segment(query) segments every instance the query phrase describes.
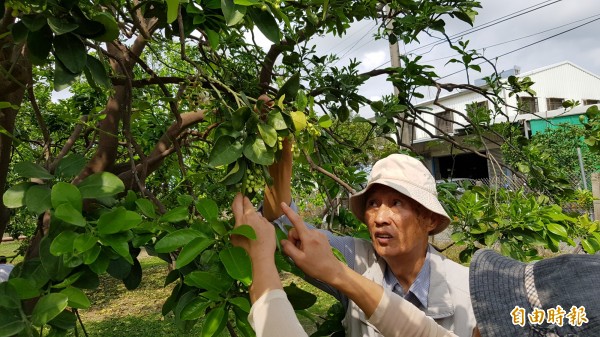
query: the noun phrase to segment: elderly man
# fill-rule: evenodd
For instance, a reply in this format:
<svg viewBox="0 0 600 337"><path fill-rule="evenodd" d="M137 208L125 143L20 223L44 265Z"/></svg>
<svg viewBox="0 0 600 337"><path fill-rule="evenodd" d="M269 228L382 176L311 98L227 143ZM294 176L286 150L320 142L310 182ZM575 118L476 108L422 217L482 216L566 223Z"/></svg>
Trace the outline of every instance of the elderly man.
<svg viewBox="0 0 600 337"><path fill-rule="evenodd" d="M428 244L428 237L442 231L448 226L450 219L437 198L435 180L421 162L407 155L393 154L379 161L373 166L367 187L350 198L350 207L355 216L368 226L372 242L350 237L339 237L327 232L330 244L343 253L350 268L408 300L443 327L462 337L472 336L476 331L476 324L470 300L469 291L468 269L444 257ZM290 144L286 142L280 160L269 169L275 183L265 191L264 217L280 225L289 223L279 205L281 201L291 204L291 170L292 162ZM344 324L347 336L382 336L367 320L360 308L337 290L317 281L314 284L341 300L346 309Z"/></svg>

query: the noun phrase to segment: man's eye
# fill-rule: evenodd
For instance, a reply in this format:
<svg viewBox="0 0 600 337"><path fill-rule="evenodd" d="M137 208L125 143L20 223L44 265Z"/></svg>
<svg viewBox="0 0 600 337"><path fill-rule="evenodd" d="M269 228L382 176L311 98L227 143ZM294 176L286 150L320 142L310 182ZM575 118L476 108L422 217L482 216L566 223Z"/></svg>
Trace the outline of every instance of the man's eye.
<svg viewBox="0 0 600 337"><path fill-rule="evenodd" d="M395 206L400 206L402 205L402 201L400 200L395 200L394 203Z"/></svg>
<svg viewBox="0 0 600 337"><path fill-rule="evenodd" d="M376 201L372 200L368 200L370 201L367 201L367 205L365 206L370 207L376 207L377 205Z"/></svg>

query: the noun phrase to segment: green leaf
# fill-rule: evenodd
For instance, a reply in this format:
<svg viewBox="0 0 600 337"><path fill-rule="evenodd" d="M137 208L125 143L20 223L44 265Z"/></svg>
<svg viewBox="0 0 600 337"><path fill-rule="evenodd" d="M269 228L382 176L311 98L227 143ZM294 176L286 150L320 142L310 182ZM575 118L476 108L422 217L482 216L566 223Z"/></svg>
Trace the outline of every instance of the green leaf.
<svg viewBox="0 0 600 337"><path fill-rule="evenodd" d="M79 74L74 74L67 70L67 69L58 59L55 63L54 82L53 81L55 91L61 91L69 87L76 79Z"/></svg>
<svg viewBox="0 0 600 337"><path fill-rule="evenodd" d="M104 27L105 30L103 34L99 35L100 36L93 37L94 40L104 42L111 42L118 38L120 30L114 17L110 14L106 12L99 12L93 16L91 20L101 23Z"/></svg>
<svg viewBox="0 0 600 337"><path fill-rule="evenodd" d="M207 314L202 327L201 337L211 337L217 335L220 331L224 325L224 321L226 321L225 312L225 306L219 306L211 311Z"/></svg>
<svg viewBox="0 0 600 337"><path fill-rule="evenodd" d="M76 210L71 204L67 203L63 203L56 208L53 214L55 217L67 223L77 226L81 227L85 227L86 223L86 219L82 215L81 211Z"/></svg>
<svg viewBox="0 0 600 337"><path fill-rule="evenodd" d="M258 124L258 129L260 134L266 145L270 147L274 147L277 143L277 133L276 129L272 126L267 124L261 123Z"/></svg>
<svg viewBox="0 0 600 337"><path fill-rule="evenodd" d="M141 283L142 277L142 270L141 265L137 259L133 259L133 265L129 274L123 279L123 283L125 286L127 290L133 290L137 288L138 288Z"/></svg>
<svg viewBox="0 0 600 337"><path fill-rule="evenodd" d="M304 91L303 90L299 90L297 95L295 105L297 110L302 111L304 111L306 108L308 104L308 99Z"/></svg>
<svg viewBox="0 0 600 337"><path fill-rule="evenodd" d="M52 207L57 208L63 204L68 204L75 210L81 213L82 209L83 200L82 199L81 193L77 187L69 183L62 182L58 182L52 187L51 194L51 199Z"/></svg>
<svg viewBox="0 0 600 337"><path fill-rule="evenodd" d="M66 295L68 298L68 306L79 309L86 309L90 307L91 303L83 291L77 288L73 287L68 287L64 289L59 293Z"/></svg>
<svg viewBox="0 0 600 337"><path fill-rule="evenodd" d="M21 306L20 299L15 288L13 284L8 282L0 282L0 308L18 308Z"/></svg>
<svg viewBox="0 0 600 337"><path fill-rule="evenodd" d="M86 65L91 75L94 82L98 85L104 88L110 88L112 84L110 79L104 66L101 61L91 55L87 55L87 61Z"/></svg>
<svg viewBox="0 0 600 337"><path fill-rule="evenodd" d="M146 199L136 199L135 203L141 212L146 216L153 219L156 218L157 215L155 211L154 204L150 201Z"/></svg>
<svg viewBox="0 0 600 337"><path fill-rule="evenodd" d="M227 291L233 284L233 280L229 277L220 273L211 272L203 271L193 271L185 276L184 281L185 284L199 288L219 293Z"/></svg>
<svg viewBox="0 0 600 337"><path fill-rule="evenodd" d="M71 178L78 174L85 166L87 160L82 156L78 154L70 154L59 161L59 162L55 171L56 175L61 176L68 178Z"/></svg>
<svg viewBox="0 0 600 337"><path fill-rule="evenodd" d="M164 237L157 241L154 248L157 253L168 253L173 251L185 245L192 240L197 238L204 237L204 234L196 230L187 228L185 229L180 229L168 234Z"/></svg>
<svg viewBox="0 0 600 337"><path fill-rule="evenodd" d="M301 131L306 128L307 124L307 122L306 115L301 111L294 111L290 113L292 114L291 115L294 125L296 131Z"/></svg>
<svg viewBox="0 0 600 337"><path fill-rule="evenodd" d="M232 235L240 235L252 240L256 240L256 235L255 231L251 226L247 225L243 225L239 226L230 231L231 236Z"/></svg>
<svg viewBox="0 0 600 337"><path fill-rule="evenodd" d="M21 207L25 205L25 196L28 189L35 184L27 182L23 182L13 186L6 191L3 196L3 201L4 205L8 208L16 208Z"/></svg>
<svg viewBox="0 0 600 337"><path fill-rule="evenodd" d="M241 181L246 171L246 159L238 160L233 164L229 165L230 169L224 178L222 178L219 182L225 185L230 185L235 184Z"/></svg>
<svg viewBox="0 0 600 337"><path fill-rule="evenodd" d="M50 179L52 179L53 175L49 173L46 169L38 165L31 162L20 162L14 165L14 171L20 176L26 178Z"/></svg>
<svg viewBox="0 0 600 337"><path fill-rule="evenodd" d="M288 128L286 123L281 113L281 112L273 110L269 113L268 120L268 124L273 126L276 130L284 130Z"/></svg>
<svg viewBox="0 0 600 337"><path fill-rule="evenodd" d="M33 324L37 326L41 326L47 323L52 319L57 316L67 307L68 303L68 296L64 294L58 293L52 293L43 297L38 301L33 310L31 318Z"/></svg>
<svg viewBox="0 0 600 337"><path fill-rule="evenodd" d="M303 310L313 306L317 299L316 296L297 287L294 282L288 286L284 287L284 291L286 292L288 299L292 305L295 310Z"/></svg>
<svg viewBox="0 0 600 337"><path fill-rule="evenodd" d="M17 316L11 316L3 312L3 310L0 310L0 337L9 337L16 336L25 329L26 325L22 320L19 320Z"/></svg>
<svg viewBox="0 0 600 337"><path fill-rule="evenodd" d="M68 32L67 34L55 36L53 43L56 56L69 71L74 74L78 74L82 72L87 63L87 53L86 48L82 41L75 35Z"/></svg>
<svg viewBox="0 0 600 337"><path fill-rule="evenodd" d="M203 316L206 309L213 303L202 297L197 297L190 302L185 305L181 312L181 319L186 320L192 320L197 319Z"/></svg>
<svg viewBox="0 0 600 337"><path fill-rule="evenodd" d="M31 279L27 278L14 277L8 280L8 283L13 286L20 300L28 299L36 297L40 295L40 290L37 286L35 281Z"/></svg>
<svg viewBox="0 0 600 337"><path fill-rule="evenodd" d="M242 20L246 12L246 6L235 5L233 0L221 0L221 7L225 20L225 21L228 26L232 26L236 24Z"/></svg>
<svg viewBox="0 0 600 337"><path fill-rule="evenodd" d="M271 165L274 161L274 153L268 150L263 140L259 138L255 138L251 144L246 143L243 152L245 157L254 162L260 165Z"/></svg>
<svg viewBox="0 0 600 337"><path fill-rule="evenodd" d="M127 262L132 266L134 262L132 256L130 255L128 242L133 236L131 231L124 232L115 234L101 235L100 237L101 241L106 245L110 246L113 250Z"/></svg>
<svg viewBox="0 0 600 337"><path fill-rule="evenodd" d="M141 223L142 219L140 215L135 212L126 210L124 207L119 207L109 212L102 214L98 220L97 229L98 233L103 234L113 234L125 231L135 227Z"/></svg>
<svg viewBox="0 0 600 337"><path fill-rule="evenodd" d="M496 243L499 237L499 233L495 231L494 232L488 233L486 233L484 239L486 246L490 247L495 243Z"/></svg>
<svg viewBox="0 0 600 337"><path fill-rule="evenodd" d="M251 261L247 253L243 248L239 247L229 247L219 252L219 256L229 275L235 279L240 281L248 287L252 282L252 268Z"/></svg>
<svg viewBox="0 0 600 337"><path fill-rule="evenodd" d="M225 226L225 224L228 222L216 220L212 220L208 222L210 226L213 231L220 236L223 236L227 234L227 230Z"/></svg>
<svg viewBox="0 0 600 337"><path fill-rule="evenodd" d="M66 253L73 253L73 242L79 234L72 231L63 231L54 238L50 246L50 253L56 256L62 255Z"/></svg>
<svg viewBox="0 0 600 337"><path fill-rule="evenodd" d="M215 201L211 199L205 198L198 200L195 205L199 213L207 220L215 220L218 218L219 212L218 207Z"/></svg>
<svg viewBox="0 0 600 337"><path fill-rule="evenodd" d="M243 129L251 115L252 115L252 111L248 106L244 106L233 112L232 117L232 123L233 129L239 131Z"/></svg>
<svg viewBox="0 0 600 337"><path fill-rule="evenodd" d="M207 28L205 31L206 35L211 47L211 49L216 51L218 49L220 41L220 36L219 32Z"/></svg>
<svg viewBox="0 0 600 337"><path fill-rule="evenodd" d="M231 298L227 301L230 303L241 309L246 313L250 313L251 306L247 298L241 297L234 297L236 298Z"/></svg>
<svg viewBox="0 0 600 337"><path fill-rule="evenodd" d="M232 137L228 136L220 136L216 141L211 151L209 158L209 165L213 167L219 167L217 166L227 165L237 160L242 154L243 148L241 143L237 141Z"/></svg>
<svg viewBox="0 0 600 337"><path fill-rule="evenodd" d="M78 25L58 18L53 16L52 16L47 19L48 24L52 30L56 35L61 35L75 30L80 26Z"/></svg>
<svg viewBox="0 0 600 337"><path fill-rule="evenodd" d="M39 214L44 212L52 207L51 200L51 190L47 186L43 185L34 185L29 188L26 193L25 198L25 204L28 209L34 213Z"/></svg>
<svg viewBox="0 0 600 337"><path fill-rule="evenodd" d="M84 179L78 186L83 198L100 198L112 196L122 192L125 190L123 182L114 174L107 172L99 172L91 175Z"/></svg>
<svg viewBox="0 0 600 337"><path fill-rule="evenodd" d="M45 64L48 57L52 48L53 35L51 30L47 25L45 27L36 31L30 30L27 36L27 45L29 53L31 60L34 65L40 65Z"/></svg>
<svg viewBox="0 0 600 337"><path fill-rule="evenodd" d="M278 44L281 38L281 33L277 23L272 14L268 11L264 11L258 8L250 7L248 10L248 14L254 23L267 39L268 38L272 43Z"/></svg>
<svg viewBox="0 0 600 337"><path fill-rule="evenodd" d="M102 250L101 246L96 244L88 250L82 251L83 247L79 246L82 245L76 241L81 238L79 236L74 243L74 250L81 252L83 251L82 256L84 264L89 265L97 261L100 256ZM97 272L94 270L95 273L100 274L104 272L106 268L100 272ZM106 266L108 266L108 260L106 260ZM97 242L97 237L96 240Z"/></svg>
<svg viewBox="0 0 600 337"><path fill-rule="evenodd" d="M548 223L547 226L548 230L552 233L557 235L563 238L567 238L568 236L567 229L566 231L565 227L559 224L555 223Z"/></svg>
<svg viewBox="0 0 600 337"><path fill-rule="evenodd" d="M58 316L51 320L48 324L51 328L48 337L59 337L66 336L67 330L74 329L77 322L77 318L75 314L70 311L66 310L61 312Z"/></svg>
<svg viewBox="0 0 600 337"><path fill-rule="evenodd" d="M300 73L296 73L290 77L282 86L278 92L276 96L277 97L285 96L287 100L294 100L298 93L300 86Z"/></svg>
<svg viewBox="0 0 600 337"><path fill-rule="evenodd" d="M320 117L318 121L319 126L323 128L328 128L332 126L333 122L329 116L328 115L324 115Z"/></svg>
<svg viewBox="0 0 600 337"><path fill-rule="evenodd" d="M75 239L73 243L74 252L77 253L82 253L87 251L95 247L98 240L98 238L93 235L89 233L83 233L85 234L81 234L77 237Z"/></svg>
<svg viewBox="0 0 600 337"><path fill-rule="evenodd" d="M29 30L22 21L19 21L12 25L11 29L11 33L13 37L14 42L17 43L22 43L26 41L29 31Z"/></svg>
<svg viewBox="0 0 600 337"><path fill-rule="evenodd" d="M345 257L341 251L334 247L331 247L332 252L333 254L339 261L345 263L343 264L347 264Z"/></svg>
<svg viewBox="0 0 600 337"><path fill-rule="evenodd" d="M180 0L166 0L167 6L167 23L171 23L177 20L178 15L179 1Z"/></svg>
<svg viewBox="0 0 600 337"><path fill-rule="evenodd" d="M160 217L160 221L169 222L174 223L187 220L189 216L189 213L188 208L183 206L180 206L170 210L164 214Z"/></svg>
<svg viewBox="0 0 600 337"><path fill-rule="evenodd" d="M29 30L29 31L34 32L39 30L46 26L47 22L46 18L42 15L31 15L29 16L24 16L20 17L20 18L25 25Z"/></svg>
<svg viewBox="0 0 600 337"><path fill-rule="evenodd" d="M212 245L216 241L209 239L200 237L194 239L185 245L182 249L177 258L176 263L176 268L181 268L187 265L191 262L201 253L207 248Z"/></svg>

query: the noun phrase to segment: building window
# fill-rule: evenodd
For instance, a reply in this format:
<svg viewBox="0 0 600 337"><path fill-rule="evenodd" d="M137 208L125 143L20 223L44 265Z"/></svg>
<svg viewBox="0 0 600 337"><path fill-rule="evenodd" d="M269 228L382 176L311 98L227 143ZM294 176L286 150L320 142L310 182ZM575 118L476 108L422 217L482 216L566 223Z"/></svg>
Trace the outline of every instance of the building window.
<svg viewBox="0 0 600 337"><path fill-rule="evenodd" d="M453 113L450 111L447 111L443 112L437 113L435 117L436 135L441 135L451 133L453 132Z"/></svg>
<svg viewBox="0 0 600 337"><path fill-rule="evenodd" d="M538 101L537 97L518 97L519 113L521 114L530 113L534 113L539 112Z"/></svg>
<svg viewBox="0 0 600 337"><path fill-rule="evenodd" d="M589 105L596 104L600 104L600 100L596 99L584 99L583 101L583 105Z"/></svg>
<svg viewBox="0 0 600 337"><path fill-rule="evenodd" d="M547 98L547 109L548 111L552 110L561 109L562 107L563 99L561 98Z"/></svg>
<svg viewBox="0 0 600 337"><path fill-rule="evenodd" d="M487 101L475 102L474 103L476 108L483 108L488 109L489 105L489 101L485 100Z"/></svg>

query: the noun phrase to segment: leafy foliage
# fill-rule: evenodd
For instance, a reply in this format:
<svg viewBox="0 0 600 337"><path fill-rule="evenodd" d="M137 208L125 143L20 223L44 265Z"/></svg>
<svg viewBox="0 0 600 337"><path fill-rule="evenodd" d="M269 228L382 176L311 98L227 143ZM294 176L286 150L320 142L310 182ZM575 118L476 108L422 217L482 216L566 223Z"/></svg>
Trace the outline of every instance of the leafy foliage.
<svg viewBox="0 0 600 337"><path fill-rule="evenodd" d="M467 0L403 1L389 3L384 14L379 1L329 1L319 2L204 0L185 2L172 0L79 2L75 1L8 1L3 1L0 29L0 63L4 71L0 73L0 185L3 196L0 206L0 234L12 219L32 234L25 260L16 267L9 281L0 286L0 332L11 335L36 335L39 328L48 327L52 335L62 335L76 326L76 312L91 305L83 289L96 289L100 275L111 275L131 290L139 286L143 276L138 256L142 248L173 265L164 284L175 284L161 311L164 315L172 313L179 329L189 331L202 318L201 336L214 336L226 328L245 337L254 336L247 320L249 308L247 288L251 281L248 256L229 242L233 227L226 211L235 190L256 197L271 178L266 167L278 159L284 138L294 138L296 193L330 205L329 222L364 235L364 229L347 211L336 212L336 200L365 184L367 165L406 144L397 128L407 122L415 125L428 114L412 104L422 86L435 85L448 90L473 87L439 84L435 71L418 57L402 56L402 67L361 72L357 60L338 68L336 55L319 55L309 41L326 33L342 36L355 21L376 20L379 25L377 37L411 44L424 32L444 32L445 20L456 19L472 24L480 2ZM532 225L529 217L518 220L522 227L538 231L549 247L576 234L588 252L597 250L596 224L564 215L544 199L531 201L526 195L508 195L499 199L508 202L514 198L547 221ZM491 191L473 191L476 196L447 201L457 216L468 219L458 223L467 235L461 239L472 248L493 232L472 233L474 215L461 203L469 203L487 213L499 205L479 205L480 196L491 200ZM536 168L539 149L523 147L525 155L514 156L539 179L538 186L552 186L552 192L565 193L560 176L544 169L553 162L547 158ZM495 73L487 78L494 113L501 114L499 88L511 88L511 94L532 94L530 79L509 78L506 84ZM375 102L359 94L359 87L375 76L385 76L399 90L397 95ZM454 49L462 55L455 61L478 72L474 61L481 57L462 42ZM470 129L477 138L491 131L482 111L472 111ZM533 245L521 235L500 236L506 253L521 257L515 250L519 244ZM250 36L256 26L272 43L268 51L261 50ZM295 294L302 309L312 305L311 297L290 285L290 295ZM51 91L69 88L74 96L56 103L51 101ZM376 114L370 122L354 115L368 104ZM278 268L302 274L277 252ZM252 238L254 233L243 226L234 233ZM339 325L323 326L319 333L339 331ZM336 306L329 315L336 320L340 312ZM511 212L495 217L505 222ZM596 119L590 114L591 133ZM593 147L593 134L586 140ZM447 134L440 139L453 142Z"/></svg>

